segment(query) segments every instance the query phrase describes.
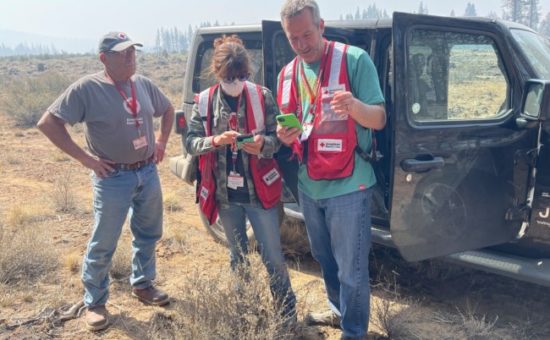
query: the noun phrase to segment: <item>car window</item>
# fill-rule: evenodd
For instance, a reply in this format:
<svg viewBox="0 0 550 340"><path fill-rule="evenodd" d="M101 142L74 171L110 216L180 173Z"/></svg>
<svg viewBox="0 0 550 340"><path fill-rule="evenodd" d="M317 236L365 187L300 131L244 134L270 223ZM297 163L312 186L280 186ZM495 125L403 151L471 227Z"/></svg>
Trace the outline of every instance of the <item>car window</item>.
<svg viewBox="0 0 550 340"><path fill-rule="evenodd" d="M215 84L216 80L214 76L209 70L214 50L212 45L213 41L207 40L200 45L198 49L198 54L197 58L198 62L195 67L195 71L193 83L193 92L198 93ZM244 43L250 56L251 64L251 76L249 80L258 84L264 84L263 75L263 65L261 41L246 41L245 39Z"/></svg>
<svg viewBox="0 0 550 340"><path fill-rule="evenodd" d="M507 110L507 102L508 84L498 51L492 38L487 35L418 29L413 31L408 40L407 57L407 75L409 83L408 104L408 114L412 121L424 122L486 120L499 118Z"/></svg>

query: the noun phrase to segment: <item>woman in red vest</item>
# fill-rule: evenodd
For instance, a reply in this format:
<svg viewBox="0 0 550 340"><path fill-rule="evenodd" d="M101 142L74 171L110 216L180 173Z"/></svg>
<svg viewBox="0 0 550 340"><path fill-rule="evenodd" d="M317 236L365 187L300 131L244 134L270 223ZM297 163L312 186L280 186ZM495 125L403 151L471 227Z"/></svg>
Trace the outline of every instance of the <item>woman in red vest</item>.
<svg viewBox="0 0 550 340"><path fill-rule="evenodd" d="M200 93L194 107L186 140L186 149L193 155L200 155L199 162L200 177L197 186L197 198L201 211L212 224L219 216L229 243L231 258L231 267L234 271L240 265L247 265L248 239L246 233L246 217L250 221L265 265L269 274L271 291L284 316L291 322L296 319L295 301L281 247L278 210L282 186L282 176L272 155L279 149L275 118L278 113L278 108L270 91L266 88L247 81L251 73L250 58L240 38L235 35L217 38L214 42L214 51L210 70L217 80L216 84Z"/></svg>

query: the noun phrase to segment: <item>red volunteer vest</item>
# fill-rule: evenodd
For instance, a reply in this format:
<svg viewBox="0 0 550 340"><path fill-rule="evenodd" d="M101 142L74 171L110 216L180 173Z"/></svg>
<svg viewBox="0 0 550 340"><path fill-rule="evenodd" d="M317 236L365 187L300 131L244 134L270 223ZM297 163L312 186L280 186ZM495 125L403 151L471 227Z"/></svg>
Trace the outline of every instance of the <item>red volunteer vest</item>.
<svg viewBox="0 0 550 340"><path fill-rule="evenodd" d="M249 160L249 169L254 185L256 194L264 209L272 208L279 202L282 189L282 177L277 164L273 158L259 158L257 155L246 154ZM211 224L215 222L218 211L215 197L216 185L214 174L216 163L216 152L210 152L199 157L199 168L201 175L201 182L197 189L197 193L200 208ZM265 128L265 104L262 89L259 85L246 81L244 89L246 99L247 133L261 133ZM211 117L213 95L220 84L217 84L199 94L198 103L199 112L202 118L207 136L212 136Z"/></svg>
<svg viewBox="0 0 550 340"><path fill-rule="evenodd" d="M328 47L326 51L325 62L320 65L321 85L316 93L313 129L307 141L307 157L306 164L309 177L315 180L328 180L349 177L353 173L357 140L355 128L355 121L349 116L342 120L335 120L327 115L323 116L323 106L328 107L331 98L323 99L323 93L330 89L343 85L346 91L350 91L351 87L348 76L346 55L347 45L337 42L328 42ZM300 99L298 95L297 72L299 61L298 56L282 69L279 78L277 101L282 113L296 113L301 121L303 113L301 107ZM292 146L293 152L301 159L303 145L297 139Z"/></svg>

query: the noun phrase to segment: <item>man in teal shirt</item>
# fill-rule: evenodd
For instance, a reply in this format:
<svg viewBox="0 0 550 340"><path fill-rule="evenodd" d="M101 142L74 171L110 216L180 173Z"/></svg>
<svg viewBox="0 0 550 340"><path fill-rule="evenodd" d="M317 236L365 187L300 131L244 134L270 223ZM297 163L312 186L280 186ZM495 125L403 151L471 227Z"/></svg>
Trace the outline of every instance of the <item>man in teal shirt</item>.
<svg viewBox="0 0 550 340"><path fill-rule="evenodd" d="M320 16L318 6L314 0L287 0L281 9L281 18L284 31L297 57L282 70L279 79L278 102L283 112L296 112L302 122L303 131L278 126L278 137L285 144L292 147L298 157L303 156L298 173L298 184L300 203L304 216L313 256L321 265L331 311L311 314L305 319L310 323L339 324L343 331L342 339L364 338L368 329L370 290L369 286L368 257L371 241L371 230L370 205L373 185L377 182L371 164L354 149L355 142L364 152L371 149L371 129L379 130L385 127L386 116L383 105L384 101L374 64L366 52L359 48L323 40L324 23ZM352 128L345 131L346 124Z"/></svg>

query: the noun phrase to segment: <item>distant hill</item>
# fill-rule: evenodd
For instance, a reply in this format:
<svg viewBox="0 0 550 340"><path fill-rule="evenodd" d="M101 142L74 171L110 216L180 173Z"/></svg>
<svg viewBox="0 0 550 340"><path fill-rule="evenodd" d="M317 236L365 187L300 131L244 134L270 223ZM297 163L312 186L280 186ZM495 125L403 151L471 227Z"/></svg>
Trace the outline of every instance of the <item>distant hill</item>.
<svg viewBox="0 0 550 340"><path fill-rule="evenodd" d="M97 52L98 41L91 39L81 39L54 37L36 34L21 32L0 29L0 56L18 55L25 54L40 54L79 53L93 53Z"/></svg>

